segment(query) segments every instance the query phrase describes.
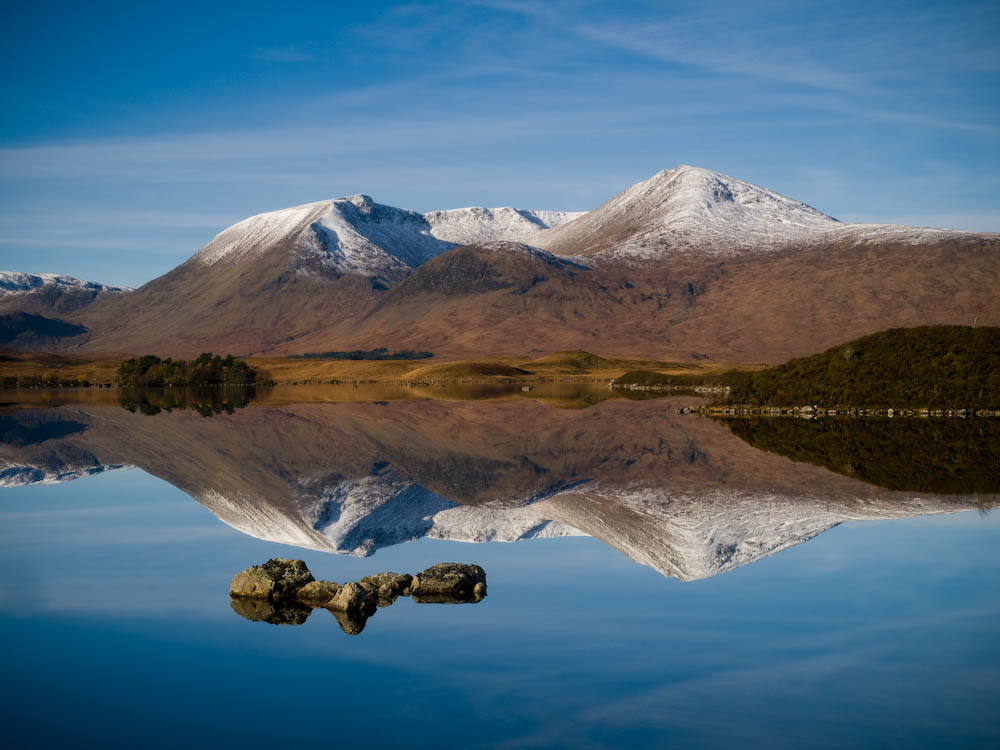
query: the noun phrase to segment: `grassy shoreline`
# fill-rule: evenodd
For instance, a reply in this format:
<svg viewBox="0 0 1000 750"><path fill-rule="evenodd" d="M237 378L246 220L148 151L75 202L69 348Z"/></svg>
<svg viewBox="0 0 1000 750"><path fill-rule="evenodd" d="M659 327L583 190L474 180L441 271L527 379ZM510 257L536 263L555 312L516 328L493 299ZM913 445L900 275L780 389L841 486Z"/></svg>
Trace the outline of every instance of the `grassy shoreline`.
<svg viewBox="0 0 1000 750"><path fill-rule="evenodd" d="M667 362L643 357L627 358L605 358L586 352L572 351L555 353L534 359L509 357L468 360L439 360L435 358L412 360L357 360L283 357L241 357L255 370L265 373L278 385L361 384L432 385L454 383L480 384L566 382L611 382L628 371L640 369L667 374L689 374L705 376L725 370L762 370L762 365ZM0 353L0 385L11 379L41 378L67 384L58 387L82 386L85 381L91 386L112 387L117 386L118 368L126 357L103 355L91 357L7 351Z"/></svg>

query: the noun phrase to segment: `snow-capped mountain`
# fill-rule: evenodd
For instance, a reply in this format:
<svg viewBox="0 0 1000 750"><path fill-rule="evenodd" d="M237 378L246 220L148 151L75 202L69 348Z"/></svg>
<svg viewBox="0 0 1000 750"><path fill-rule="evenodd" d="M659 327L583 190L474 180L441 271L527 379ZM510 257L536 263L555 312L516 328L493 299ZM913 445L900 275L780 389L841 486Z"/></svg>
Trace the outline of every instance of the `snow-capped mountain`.
<svg viewBox="0 0 1000 750"><path fill-rule="evenodd" d="M554 252L624 259L655 259L667 251L714 255L730 255L742 252L760 252L793 245L811 245L841 241L899 240L907 242L922 242L973 234L949 230L927 229L879 224L853 224L841 222L804 203L720 173L687 165L680 165L634 185L582 217L546 233L539 238L539 245Z"/></svg>
<svg viewBox="0 0 1000 750"><path fill-rule="evenodd" d="M244 263L252 261L254 255L282 246L289 246L298 257L312 259L337 272L397 278L433 257L460 245L505 240L530 243L548 229L575 218L578 214L505 208L466 208L422 214L377 203L364 194L303 205L250 217L223 231L195 255L196 262L211 266L224 260Z"/></svg>
<svg viewBox="0 0 1000 750"><path fill-rule="evenodd" d="M656 174L588 213L469 208L421 213L380 204L364 194L327 200L254 216L225 229L186 262L128 295L53 283L27 293L0 294L0 312L23 312L82 326L86 334L61 337L21 336L7 345L24 349L123 352L155 351L164 356L189 357L209 350L246 354L284 354L341 349L420 348L444 357L535 356L572 347L620 357L642 354L662 359L712 359L725 362L776 362L809 354L885 328L1000 319L1000 300L991 281L1000 276L1000 235L841 222L799 201L714 171L684 165ZM544 255L523 252L525 246L544 251Z"/></svg>
<svg viewBox="0 0 1000 750"><path fill-rule="evenodd" d="M108 285L61 275L46 273L35 274L10 271L2 271L0 275L0 314L11 313L23 315L43 316L37 321L42 328L60 325L59 321L52 321L47 319L79 314L97 300L122 299L134 290L127 287ZM5 346L22 345L26 348L58 346L58 340L49 336L27 335L5 342Z"/></svg>
<svg viewBox="0 0 1000 750"><path fill-rule="evenodd" d="M916 243L967 235L971 233L876 224L845 224L799 201L717 172L682 164L636 184L591 212L564 212L475 207L419 213L381 204L364 194L312 203L250 217L223 231L194 257L202 264L213 265L226 258L240 263L277 246L287 246L337 272L396 278L455 246L493 242L514 242L532 245L560 254L610 259L649 260L668 252L714 256L836 241L863 242L875 240L893 240Z"/></svg>
<svg viewBox="0 0 1000 750"><path fill-rule="evenodd" d="M47 273L34 274L11 271L0 271L0 296L22 294L52 288L66 290L79 290L91 292L126 292L133 290L129 287L107 285L66 276Z"/></svg>

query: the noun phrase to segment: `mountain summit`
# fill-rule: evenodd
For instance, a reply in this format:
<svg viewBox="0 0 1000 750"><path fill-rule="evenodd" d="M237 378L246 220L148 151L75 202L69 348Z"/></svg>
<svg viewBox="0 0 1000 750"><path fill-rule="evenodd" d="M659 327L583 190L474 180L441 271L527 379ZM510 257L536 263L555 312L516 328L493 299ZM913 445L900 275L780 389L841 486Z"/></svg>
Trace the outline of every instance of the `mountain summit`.
<svg viewBox="0 0 1000 750"><path fill-rule="evenodd" d="M530 243L550 228L574 218L580 214L507 208L464 208L423 214L378 203L365 194L303 205L250 217L223 231L193 257L196 262L210 266L225 261L246 262L275 248L290 249L298 260L319 265L337 272L396 279L430 259L454 247L492 241L513 241Z"/></svg>
<svg viewBox="0 0 1000 750"><path fill-rule="evenodd" d="M611 259L656 259L673 250L688 255L728 256L839 241L862 242L893 240L918 243L973 235L967 232L876 224L853 224L839 221L806 204L736 178L702 168L682 164L632 186L584 216L544 234L538 245L553 252Z"/></svg>
<svg viewBox="0 0 1000 750"><path fill-rule="evenodd" d="M542 245L554 252L589 254L612 251L617 256L650 257L666 246L718 251L765 246L812 237L830 230L838 224L836 220L805 204L743 181L702 168L680 165L632 186L580 219L548 234Z"/></svg>

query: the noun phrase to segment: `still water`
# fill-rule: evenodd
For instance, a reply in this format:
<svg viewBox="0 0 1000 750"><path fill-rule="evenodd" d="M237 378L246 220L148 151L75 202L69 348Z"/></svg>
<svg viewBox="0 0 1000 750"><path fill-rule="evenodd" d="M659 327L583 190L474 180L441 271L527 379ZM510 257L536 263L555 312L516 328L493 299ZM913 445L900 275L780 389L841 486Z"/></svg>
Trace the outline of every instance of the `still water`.
<svg viewBox="0 0 1000 750"><path fill-rule="evenodd" d="M996 553L1000 527L992 507L1000 491L997 428L991 421L717 421L679 412L696 399L621 400L579 389L572 392L449 394L447 399L404 398L389 392L280 392L240 409L156 409L156 396L104 403L97 398L3 405L0 414L0 623L5 694L0 711L7 746L272 747L314 742L374 747L996 747L1000 741L1000 562ZM299 626L245 620L231 608L227 585L236 572L272 557L303 558L318 578L344 582L382 571L414 573L441 561L476 563L486 570L490 594L478 604L418 604L403 596L349 636L327 610L317 609Z"/></svg>

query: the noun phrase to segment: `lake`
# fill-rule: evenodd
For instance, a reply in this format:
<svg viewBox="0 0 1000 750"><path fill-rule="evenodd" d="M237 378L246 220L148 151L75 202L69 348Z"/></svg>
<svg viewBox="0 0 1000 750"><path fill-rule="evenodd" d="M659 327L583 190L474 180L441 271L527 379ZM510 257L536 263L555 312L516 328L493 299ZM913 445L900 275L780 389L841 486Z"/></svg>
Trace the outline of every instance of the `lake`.
<svg viewBox="0 0 1000 750"><path fill-rule="evenodd" d="M631 400L600 386L548 385L534 389L279 388L253 399L222 402L107 391L6 393L0 409L0 623L6 692L0 711L8 747L100 744L106 747L239 746L249 748L328 742L371 747L621 748L626 747L997 747L1000 743L1000 522L992 509L1000 495L1000 419L712 419L682 412L702 402L691 395ZM345 582L383 571L416 573L437 562L473 563L487 571L488 596L475 604L418 603L406 595L357 624L315 608L290 625L281 611L233 607L228 584L237 572L275 557L303 559L317 578Z"/></svg>

